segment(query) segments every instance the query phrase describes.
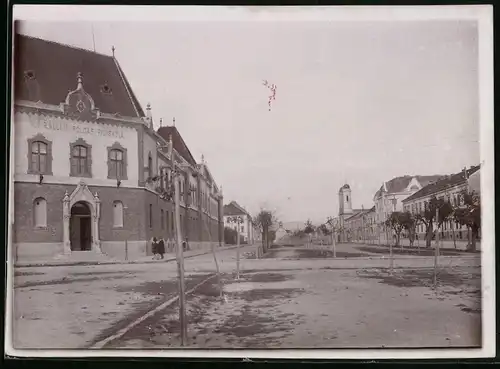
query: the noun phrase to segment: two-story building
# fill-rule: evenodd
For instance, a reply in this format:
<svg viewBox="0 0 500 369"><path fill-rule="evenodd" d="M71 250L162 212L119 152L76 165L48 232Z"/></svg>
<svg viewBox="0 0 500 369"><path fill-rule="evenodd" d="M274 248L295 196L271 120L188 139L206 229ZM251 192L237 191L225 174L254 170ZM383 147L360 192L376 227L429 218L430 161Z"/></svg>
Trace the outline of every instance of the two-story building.
<svg viewBox="0 0 500 369"><path fill-rule="evenodd" d="M462 200L460 195L464 191L473 191L480 195L480 165L473 166L458 173L442 177L441 179L424 187L420 190L407 198L403 200L404 210L414 214L420 213L424 211L432 197L449 201L455 207L460 205ZM467 228L450 219L443 224L440 230L440 240L452 240L465 241L468 239ZM424 239L426 229L424 224L417 224L417 234L420 239ZM433 229L437 229L435 223Z"/></svg>
<svg viewBox="0 0 500 369"><path fill-rule="evenodd" d="M184 177L181 193L181 210L183 235L193 247L205 247L211 242L219 244L222 240L222 196L205 163L198 164L180 148L185 144L175 128L171 127L169 134L154 131L151 106L143 110L115 56L105 55L53 42L17 34L14 43L14 101L12 123L12 140L14 147L12 230L15 256L18 260L57 258L68 258L86 251L86 257L135 259L150 254L150 240L154 237L174 238L173 203L159 194L174 160L180 168ZM209 223L205 232L202 220ZM168 149L172 145L172 158Z"/></svg>
<svg viewBox="0 0 500 369"><path fill-rule="evenodd" d="M241 207L236 201L232 201L223 207L223 216L224 226L236 230L243 239L243 242L250 244L253 244L256 240L256 235L254 223L252 218L245 208ZM234 217L240 217L242 222L238 223L234 221Z"/></svg>
<svg viewBox="0 0 500 369"><path fill-rule="evenodd" d="M392 231L387 228L383 224L388 218L391 213L397 211L403 211L403 200L412 195L430 183L437 180L441 177L440 175L422 176L421 175L413 176L406 175L404 176L396 177L386 182L384 182L374 195L373 200L375 204L375 218L378 225L378 237L382 243L386 243L393 238Z"/></svg>

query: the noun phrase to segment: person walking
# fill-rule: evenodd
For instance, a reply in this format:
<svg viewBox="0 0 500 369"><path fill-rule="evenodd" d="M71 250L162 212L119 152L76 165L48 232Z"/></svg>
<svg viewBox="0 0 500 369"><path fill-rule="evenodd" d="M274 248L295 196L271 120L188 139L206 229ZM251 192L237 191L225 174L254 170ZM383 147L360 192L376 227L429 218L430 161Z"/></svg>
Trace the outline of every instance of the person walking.
<svg viewBox="0 0 500 369"><path fill-rule="evenodd" d="M165 244L163 238L158 241L157 250L158 254L160 255L160 259L164 259L165 249Z"/></svg>
<svg viewBox="0 0 500 369"><path fill-rule="evenodd" d="M156 237L153 237L152 242L152 246L153 260L156 260L158 257L158 243Z"/></svg>

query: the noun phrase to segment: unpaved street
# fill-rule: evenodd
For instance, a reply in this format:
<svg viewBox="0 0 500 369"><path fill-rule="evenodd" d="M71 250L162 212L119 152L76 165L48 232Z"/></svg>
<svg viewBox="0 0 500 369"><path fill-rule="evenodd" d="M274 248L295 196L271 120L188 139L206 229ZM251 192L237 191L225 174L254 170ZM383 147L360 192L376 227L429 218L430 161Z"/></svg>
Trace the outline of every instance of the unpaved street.
<svg viewBox="0 0 500 369"><path fill-rule="evenodd" d="M456 268L441 275L441 284L436 292L429 288L432 273L428 270L409 270L396 272L391 278L385 271L325 270L314 270L247 273L239 282L227 277L224 286L226 301L220 302L216 283L208 283L189 299L189 346L202 348L271 347L281 348L304 347L454 347L477 346L481 345L480 290L479 268ZM108 347L119 348L162 348L179 346L179 329L176 305L164 313L145 322Z"/></svg>
<svg viewBox="0 0 500 369"><path fill-rule="evenodd" d="M367 253L349 245L339 245L336 260L327 251L281 248L272 250L262 259L254 259L252 245L241 249L241 280L235 281L236 249L218 250L218 256L224 281L225 300L221 303L215 277L188 296L189 345L193 347L339 347L423 346L467 346L480 344L480 260L478 256L460 255L440 257L440 284L437 293L430 288L433 257L413 256L396 257L394 275L387 275L389 261L385 255L375 252ZM145 314L178 294L176 262L157 262L146 264L83 265L15 268L14 313L14 345L18 348L76 348L89 347L114 334ZM162 348L179 346L178 308L176 302L104 347ZM212 253L185 259L185 266L188 290L214 274L214 265Z"/></svg>

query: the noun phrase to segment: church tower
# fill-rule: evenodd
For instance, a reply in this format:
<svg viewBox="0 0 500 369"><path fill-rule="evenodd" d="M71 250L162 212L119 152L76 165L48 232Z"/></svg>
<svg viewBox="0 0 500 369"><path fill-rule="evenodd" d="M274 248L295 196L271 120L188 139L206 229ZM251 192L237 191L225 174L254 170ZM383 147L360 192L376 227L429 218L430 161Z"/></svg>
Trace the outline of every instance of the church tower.
<svg viewBox="0 0 500 369"><path fill-rule="evenodd" d="M349 185L345 184L340 188L338 193L339 197L339 216L341 216L345 214L352 214L352 205L351 190Z"/></svg>

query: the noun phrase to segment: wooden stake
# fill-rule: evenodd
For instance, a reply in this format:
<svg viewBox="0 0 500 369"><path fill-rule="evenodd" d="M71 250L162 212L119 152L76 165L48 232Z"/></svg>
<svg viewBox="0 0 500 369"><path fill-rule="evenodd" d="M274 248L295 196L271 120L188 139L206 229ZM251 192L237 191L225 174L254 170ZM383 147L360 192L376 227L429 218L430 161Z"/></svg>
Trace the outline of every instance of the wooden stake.
<svg viewBox="0 0 500 369"><path fill-rule="evenodd" d="M240 222L239 218L236 218L237 228L237 258L236 273L237 271L236 279L239 280L240 274Z"/></svg>
<svg viewBox="0 0 500 369"><path fill-rule="evenodd" d="M435 214L436 220L436 243L435 247L434 268L434 273L433 280L434 288L438 287L437 286L437 270L438 266L439 246L439 217L438 219L439 210L437 206L436 207L436 216Z"/></svg>
<svg viewBox="0 0 500 369"><path fill-rule="evenodd" d="M392 276L393 272L393 247L392 242L389 242L390 259L390 273Z"/></svg>
<svg viewBox="0 0 500 369"><path fill-rule="evenodd" d="M180 220L180 206L179 183L177 175L173 177L174 182L175 216L175 229L177 249L176 251L179 282L179 312L181 331L181 346L187 346L187 328L185 298L184 262L183 253L182 236Z"/></svg>
<svg viewBox="0 0 500 369"><path fill-rule="evenodd" d="M222 282L220 274L220 270L216 253L215 245L213 244L211 235L211 231L207 224L207 220L204 220L203 223L207 231L212 252L216 269L216 274L219 288L220 296L221 300L224 301L223 296L223 289Z"/></svg>

